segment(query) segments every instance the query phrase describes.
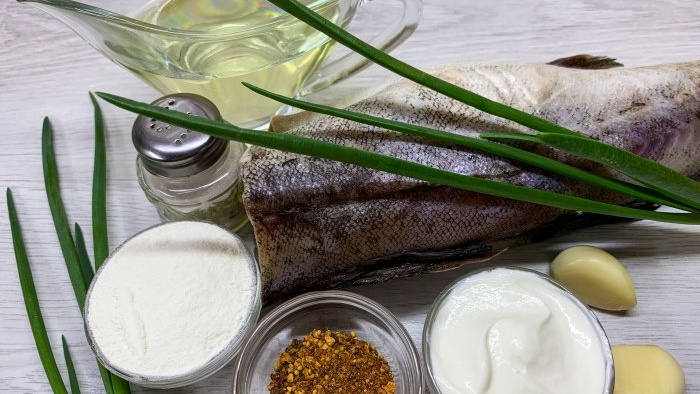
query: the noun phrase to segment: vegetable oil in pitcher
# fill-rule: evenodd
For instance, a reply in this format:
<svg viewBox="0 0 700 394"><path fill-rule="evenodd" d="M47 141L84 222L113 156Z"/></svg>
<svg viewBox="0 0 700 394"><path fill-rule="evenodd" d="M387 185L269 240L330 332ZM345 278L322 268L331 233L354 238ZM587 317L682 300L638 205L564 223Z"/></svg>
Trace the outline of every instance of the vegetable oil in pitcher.
<svg viewBox="0 0 700 394"><path fill-rule="evenodd" d="M295 96L301 86L328 56L333 45L326 36L265 1L259 0L162 0L148 4L134 17L145 22L183 31L178 40L165 46L167 53L155 54L164 57L164 70L131 70L163 93L187 92L204 96L215 103L227 121L242 127L254 127L263 124L280 108L280 104L256 94L241 85L243 81L286 96ZM346 17L337 0L305 0L304 3L311 4L318 13L335 23Z"/></svg>

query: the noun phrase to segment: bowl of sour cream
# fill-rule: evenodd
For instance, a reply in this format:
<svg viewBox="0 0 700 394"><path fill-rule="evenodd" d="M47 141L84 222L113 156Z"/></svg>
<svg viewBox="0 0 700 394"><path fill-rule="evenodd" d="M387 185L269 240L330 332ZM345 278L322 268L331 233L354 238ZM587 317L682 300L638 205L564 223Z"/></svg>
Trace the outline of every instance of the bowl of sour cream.
<svg viewBox="0 0 700 394"><path fill-rule="evenodd" d="M453 282L440 293L427 315L423 333L423 351L427 382L431 392L438 394L531 394L556 393L579 394L611 394L613 389L614 374L612 354L605 332L591 310L565 289L543 274L528 269L499 267L471 272Z"/></svg>

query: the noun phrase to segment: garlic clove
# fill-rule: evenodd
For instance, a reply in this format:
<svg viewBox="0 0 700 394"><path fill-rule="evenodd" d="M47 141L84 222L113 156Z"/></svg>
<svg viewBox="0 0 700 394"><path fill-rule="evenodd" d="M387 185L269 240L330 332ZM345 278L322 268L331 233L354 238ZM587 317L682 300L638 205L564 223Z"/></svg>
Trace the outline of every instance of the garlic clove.
<svg viewBox="0 0 700 394"><path fill-rule="evenodd" d="M585 303L591 306L605 310L620 311L632 309L637 303L635 289L629 274L621 263L614 257L608 253L598 248L590 246L575 246L562 251L553 261L550 268L552 277L558 282L569 290Z"/></svg>
<svg viewBox="0 0 700 394"><path fill-rule="evenodd" d="M655 345L616 345L611 347L613 355L615 372L615 382L613 394L682 394L684 390L685 380L682 368L675 358L665 350Z"/></svg>

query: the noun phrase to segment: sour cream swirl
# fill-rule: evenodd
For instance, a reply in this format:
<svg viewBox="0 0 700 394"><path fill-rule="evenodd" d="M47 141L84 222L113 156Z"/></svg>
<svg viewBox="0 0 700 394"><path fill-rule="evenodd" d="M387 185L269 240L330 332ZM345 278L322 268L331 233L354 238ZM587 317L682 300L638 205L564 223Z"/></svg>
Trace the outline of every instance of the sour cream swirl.
<svg viewBox="0 0 700 394"><path fill-rule="evenodd" d="M452 286L437 303L429 318L429 328L426 332L429 366L435 385L441 394L599 394L605 392L607 376L606 349L609 354L609 345L597 322L587 309L570 294L535 272L515 269L497 268L467 276Z"/></svg>

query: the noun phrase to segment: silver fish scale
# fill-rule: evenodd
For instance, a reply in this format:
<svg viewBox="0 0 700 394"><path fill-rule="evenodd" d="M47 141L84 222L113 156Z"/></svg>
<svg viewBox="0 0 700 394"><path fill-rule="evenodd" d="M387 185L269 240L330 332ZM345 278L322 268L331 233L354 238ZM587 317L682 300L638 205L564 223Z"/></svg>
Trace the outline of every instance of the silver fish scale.
<svg viewBox="0 0 700 394"><path fill-rule="evenodd" d="M485 259L520 241L519 235L536 230L567 213L560 210L467 192L350 165L254 147L243 161L244 202L254 228L264 283L265 298L269 301L307 290L383 280L442 268L440 264L411 265L391 262L407 254L428 253L439 256L441 251L485 245L486 253L460 256L464 261ZM700 175L700 64L693 63L640 69L578 70L546 65L467 64L435 69L435 75L492 99L514 106L662 163L690 175ZM311 116L309 122L288 132L376 152L464 174L621 204L629 199L608 193L481 153L442 144L424 143L411 137L325 116ZM483 131L525 131L522 127L477 111L405 80L389 83L381 91L348 107L352 110L474 136ZM537 151L602 172L600 167L537 147Z"/></svg>

